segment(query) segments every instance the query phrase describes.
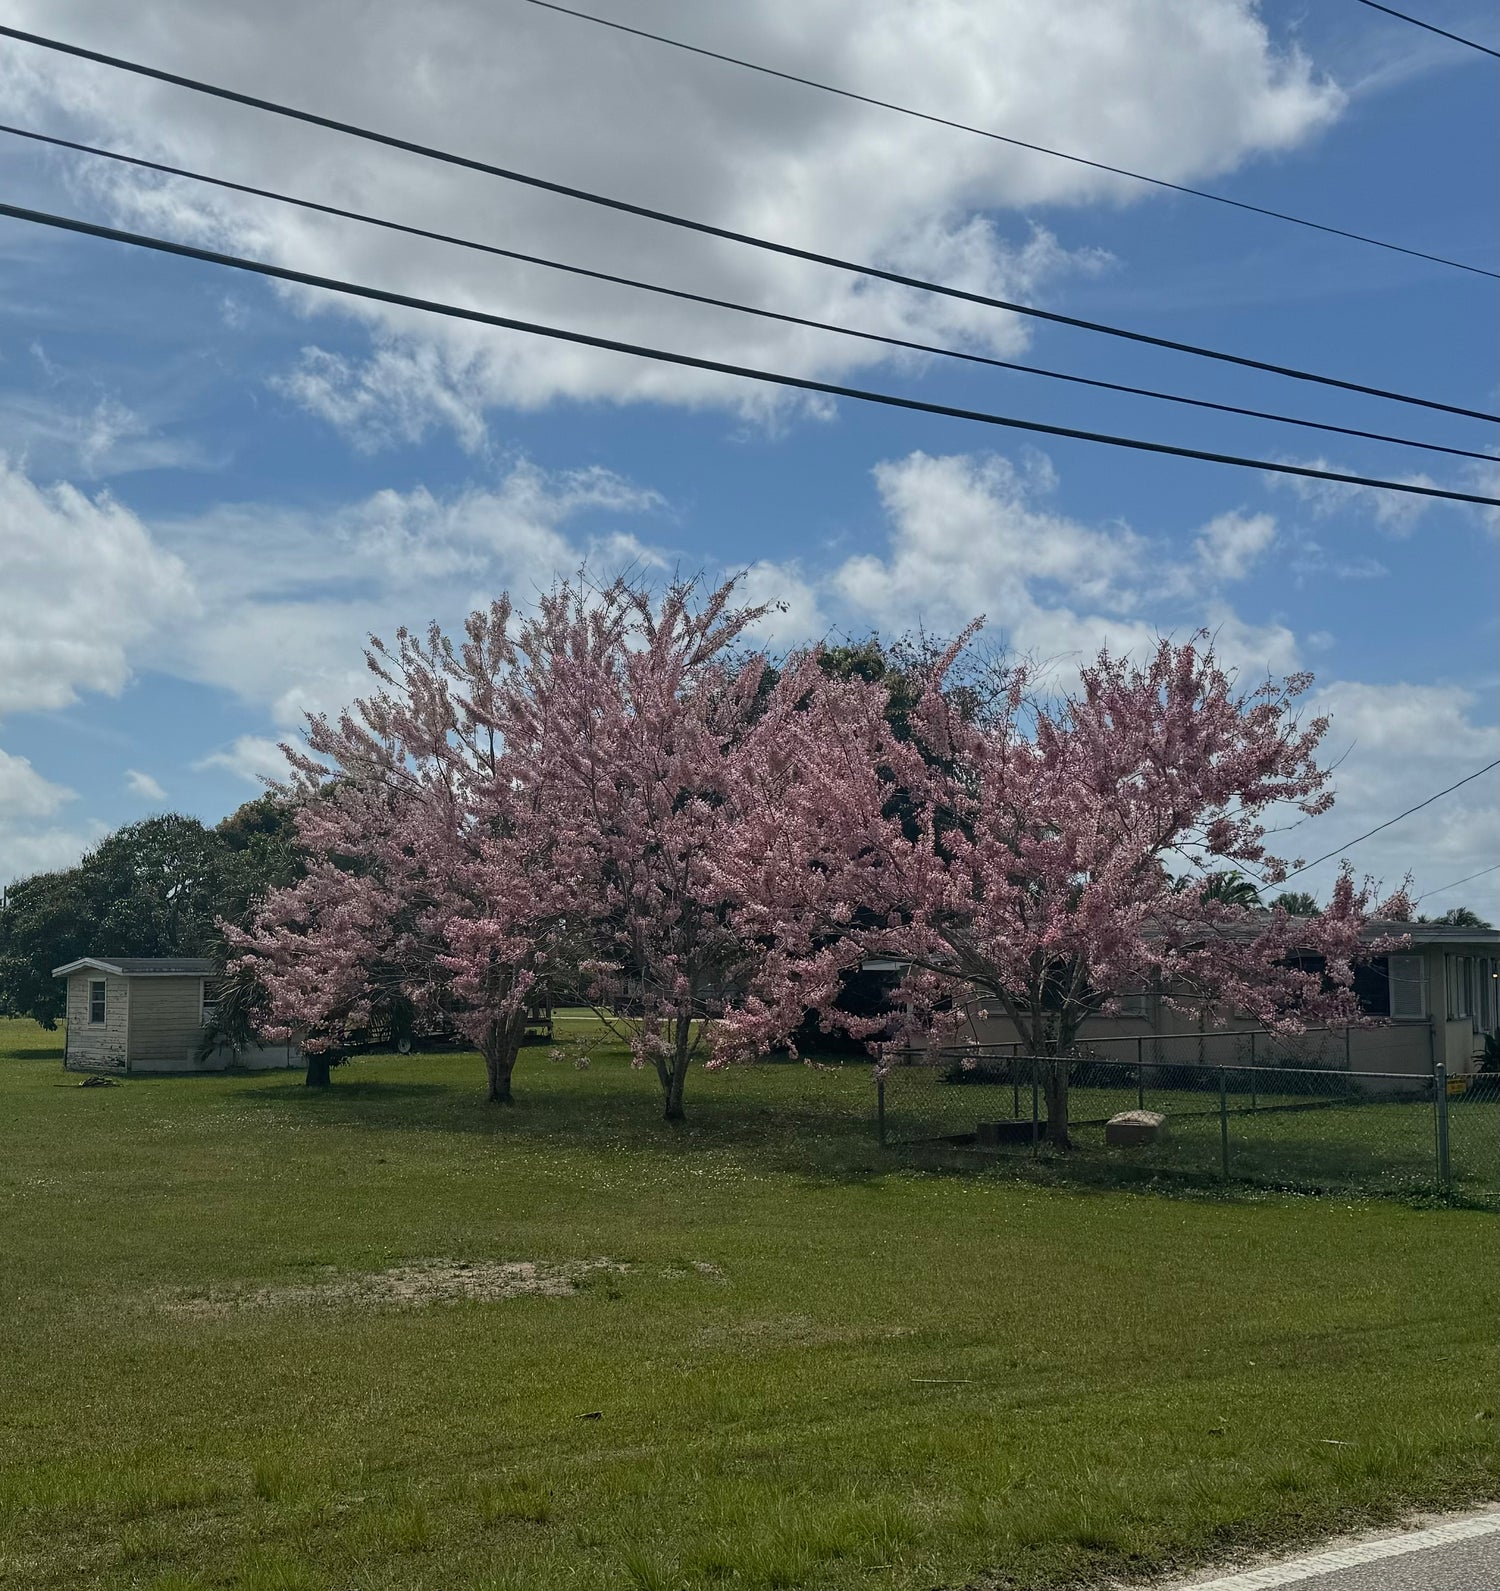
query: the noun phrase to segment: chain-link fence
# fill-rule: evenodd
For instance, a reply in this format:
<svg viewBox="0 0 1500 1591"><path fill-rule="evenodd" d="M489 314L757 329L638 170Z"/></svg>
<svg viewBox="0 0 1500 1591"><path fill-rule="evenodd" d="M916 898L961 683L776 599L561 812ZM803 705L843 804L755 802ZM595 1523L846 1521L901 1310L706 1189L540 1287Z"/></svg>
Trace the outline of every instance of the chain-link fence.
<svg viewBox="0 0 1500 1591"><path fill-rule="evenodd" d="M1028 1155L1056 1161L1061 1147L1048 1121L1049 1080L1054 1076L1067 1087L1068 1164L1078 1172L1119 1180L1174 1177L1199 1182L1239 1182L1306 1192L1440 1193L1500 1204L1500 1075L1447 1079L1440 1065L1429 1075L1360 1071L1281 1059L1281 1064L1216 1064L1078 1055L1056 1061L987 1048L895 1056L877 1072L877 1121L882 1144L928 1145L985 1156Z"/></svg>

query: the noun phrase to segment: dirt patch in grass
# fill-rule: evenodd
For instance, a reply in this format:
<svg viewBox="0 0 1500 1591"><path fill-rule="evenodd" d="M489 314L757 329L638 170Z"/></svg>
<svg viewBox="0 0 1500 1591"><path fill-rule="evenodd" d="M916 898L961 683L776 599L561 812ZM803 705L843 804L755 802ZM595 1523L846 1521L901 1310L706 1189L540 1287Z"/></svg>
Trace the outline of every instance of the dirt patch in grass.
<svg viewBox="0 0 1500 1591"><path fill-rule="evenodd" d="M204 1317L222 1317L245 1311L332 1306L344 1308L408 1308L467 1301L492 1302L529 1296L566 1297L575 1294L586 1277L602 1272L621 1273L629 1267L608 1259L558 1263L530 1261L461 1261L435 1259L415 1262L372 1273L333 1272L315 1281L191 1295L176 1294L160 1301L161 1307L172 1313Z"/></svg>

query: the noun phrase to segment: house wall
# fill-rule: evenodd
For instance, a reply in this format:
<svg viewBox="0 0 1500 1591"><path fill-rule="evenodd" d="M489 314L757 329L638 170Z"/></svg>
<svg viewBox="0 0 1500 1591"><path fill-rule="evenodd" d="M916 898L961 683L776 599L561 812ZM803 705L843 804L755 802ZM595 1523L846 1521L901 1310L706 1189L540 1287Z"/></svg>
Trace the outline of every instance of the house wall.
<svg viewBox="0 0 1500 1591"><path fill-rule="evenodd" d="M69 975L66 988L65 1065L70 1068L123 1071L127 1068L130 991L130 982L125 978L86 969ZM105 1022L90 1023L89 983L101 980L106 986Z"/></svg>
<svg viewBox="0 0 1500 1591"><path fill-rule="evenodd" d="M1340 1028L1285 1037L1262 1032L1253 1017L1232 1014L1201 1025L1196 1015L1153 998L1143 1001L1144 1014L1090 1018L1082 1027L1078 1038L1101 1058L1152 1064L1258 1065L1283 1064L1429 1077L1435 1059L1449 1055L1448 1070L1472 1070L1470 1023L1444 1023L1442 1016L1395 1020L1366 1027ZM965 1032L984 1044L1017 1045L1020 1036L1008 1018L974 1019ZM1428 966L1428 1012L1432 1013L1434 993L1441 999L1443 969L1439 955L1435 972Z"/></svg>
<svg viewBox="0 0 1500 1591"><path fill-rule="evenodd" d="M129 1069L150 1071L192 1069L201 1032L202 978L198 976L156 976L130 978L131 988L128 1057Z"/></svg>
<svg viewBox="0 0 1500 1591"><path fill-rule="evenodd" d="M226 1045L219 1045L204 1063L183 1069L214 1071L233 1068L255 1070L299 1068L305 1063L296 1045L250 1045L237 1051Z"/></svg>

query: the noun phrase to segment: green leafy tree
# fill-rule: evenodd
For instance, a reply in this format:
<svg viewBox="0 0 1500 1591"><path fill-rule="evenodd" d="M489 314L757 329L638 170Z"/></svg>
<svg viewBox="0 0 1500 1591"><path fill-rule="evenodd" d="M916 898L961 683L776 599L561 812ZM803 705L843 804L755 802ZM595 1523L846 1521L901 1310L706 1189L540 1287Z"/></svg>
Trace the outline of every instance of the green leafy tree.
<svg viewBox="0 0 1500 1591"><path fill-rule="evenodd" d="M270 889L292 881L301 871L290 814L285 801L269 795L247 803L214 829L183 814L163 814L127 826L106 837L72 869L34 876L10 886L0 907L0 1012L31 1017L50 1029L63 1014L65 993L52 968L86 955L153 957L198 955L222 959L218 921L245 922L257 900Z"/></svg>
<svg viewBox="0 0 1500 1591"><path fill-rule="evenodd" d="M1286 911L1290 916L1309 917L1318 915L1321 909L1314 895L1304 891L1285 891L1275 897L1270 903L1271 909L1280 908Z"/></svg>
<svg viewBox="0 0 1500 1591"><path fill-rule="evenodd" d="M0 907L0 1014L31 1016L48 1029L54 1028L64 1009L65 995L61 981L53 978L51 970L82 953L76 947L87 942L89 915L79 868L66 871L40 874L16 882L5 891Z"/></svg>

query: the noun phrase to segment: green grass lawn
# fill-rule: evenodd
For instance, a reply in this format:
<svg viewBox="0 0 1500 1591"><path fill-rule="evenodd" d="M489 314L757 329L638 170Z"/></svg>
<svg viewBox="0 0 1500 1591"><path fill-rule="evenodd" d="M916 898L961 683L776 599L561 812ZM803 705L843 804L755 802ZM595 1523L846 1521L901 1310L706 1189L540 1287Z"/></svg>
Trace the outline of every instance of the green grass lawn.
<svg viewBox="0 0 1500 1591"><path fill-rule="evenodd" d="M654 1084L584 1022L561 1025L562 1060L524 1053L514 1109L484 1106L475 1056L369 1057L340 1070L326 1095L300 1088L298 1073L133 1079L95 1090L59 1068L60 1035L0 1022L0 1586L347 1591L611 1588L1057 1586L1165 1569L1495 1492L1496 1219L1484 1211L1261 1195L1226 1200L1018 1180L1005 1166L924 1170L873 1143L867 1066L819 1072L784 1063L691 1079L686 1127L659 1122ZM380 1277L431 1262L537 1264L562 1295L402 1303L382 1294Z"/></svg>

